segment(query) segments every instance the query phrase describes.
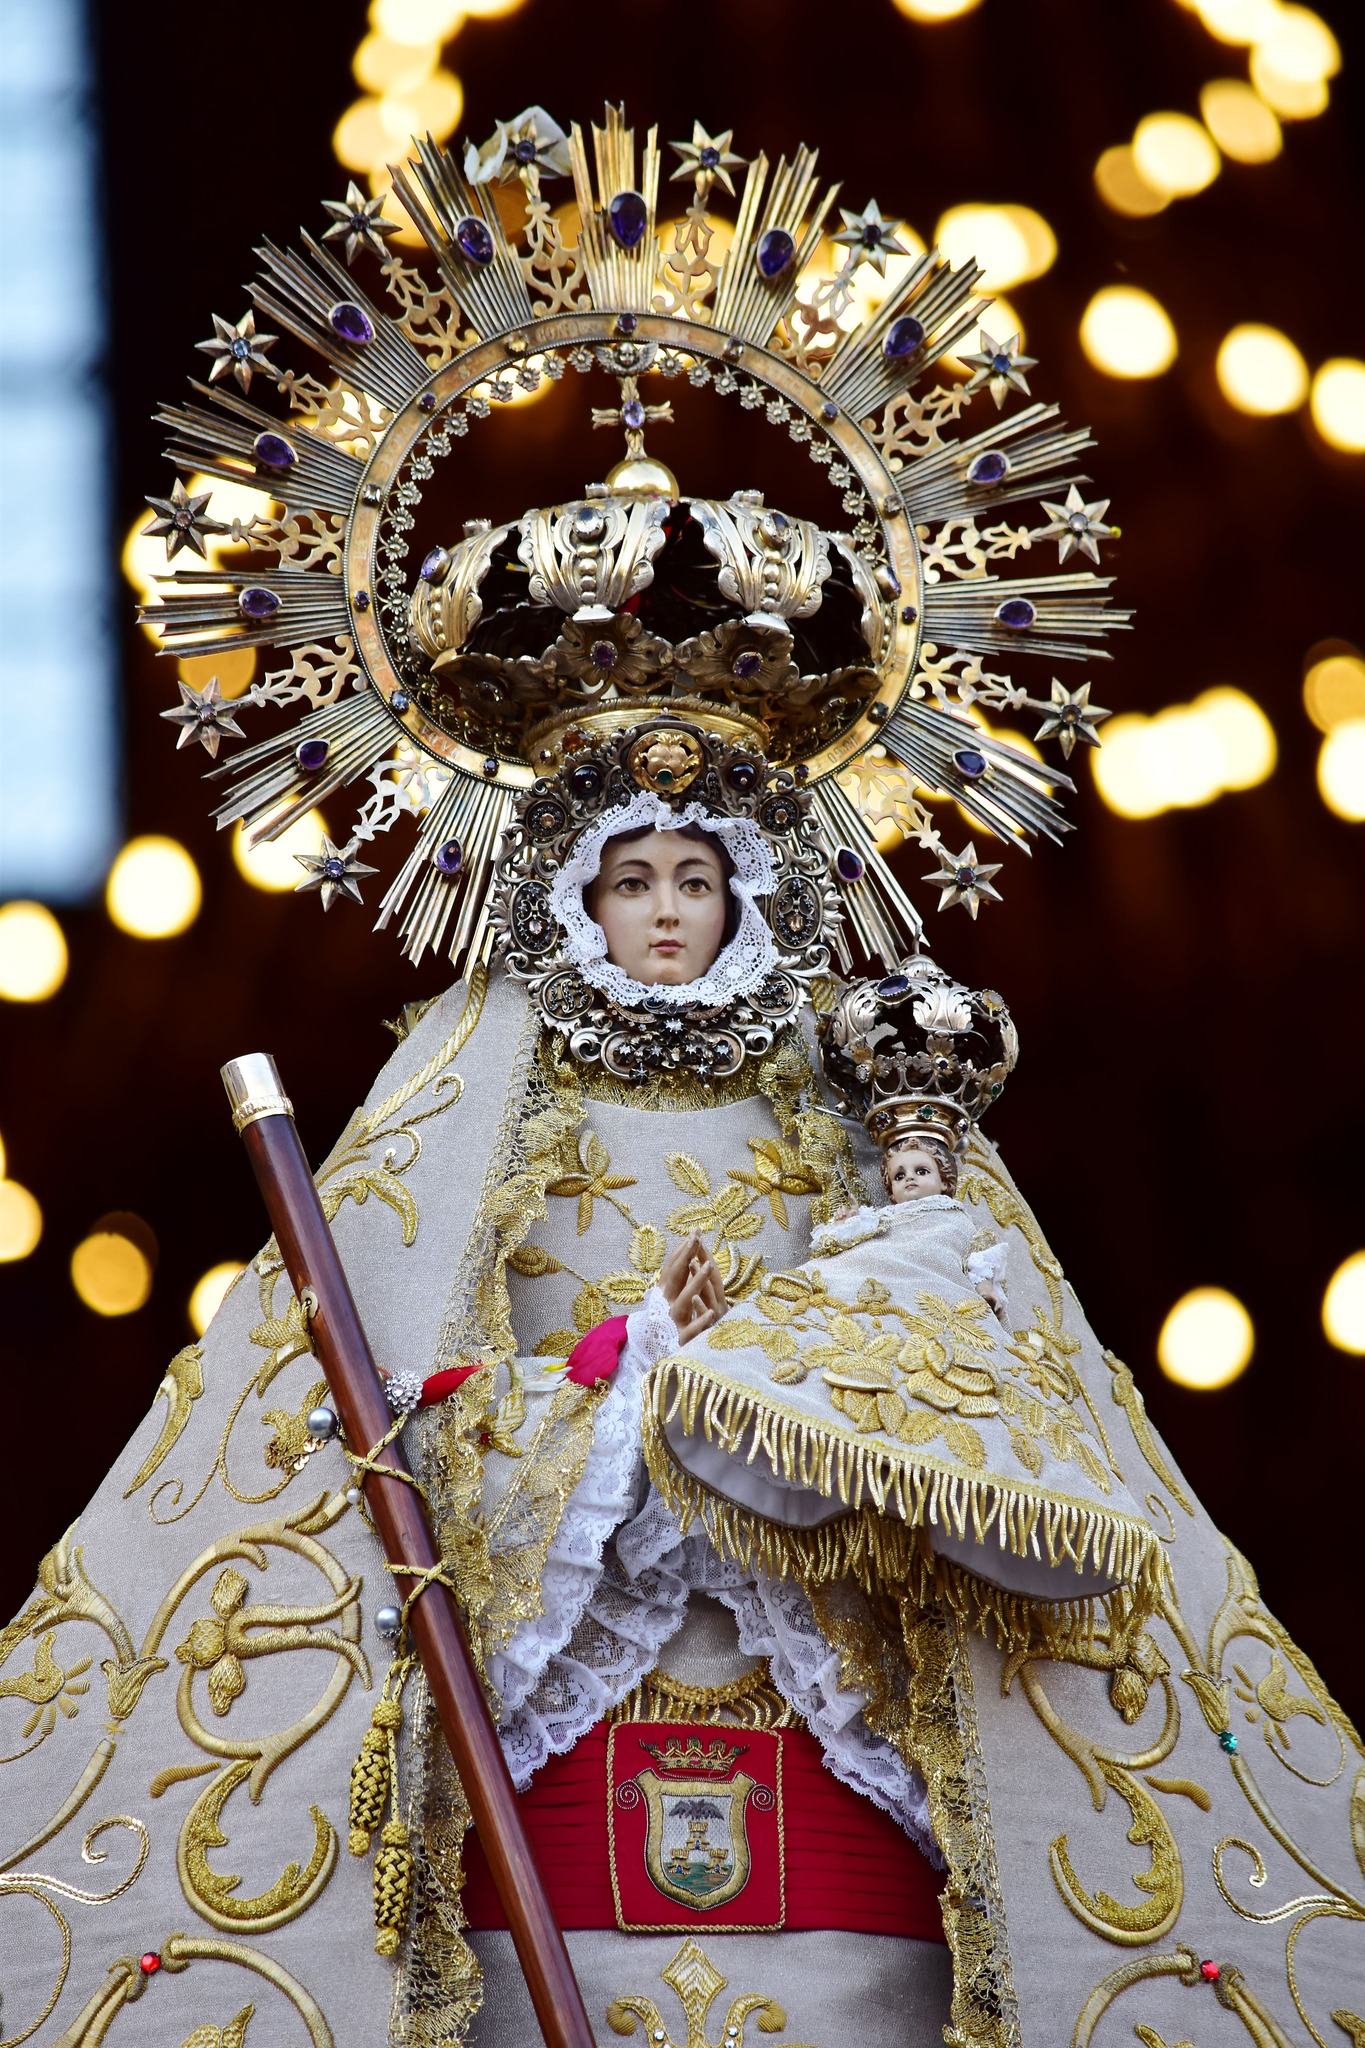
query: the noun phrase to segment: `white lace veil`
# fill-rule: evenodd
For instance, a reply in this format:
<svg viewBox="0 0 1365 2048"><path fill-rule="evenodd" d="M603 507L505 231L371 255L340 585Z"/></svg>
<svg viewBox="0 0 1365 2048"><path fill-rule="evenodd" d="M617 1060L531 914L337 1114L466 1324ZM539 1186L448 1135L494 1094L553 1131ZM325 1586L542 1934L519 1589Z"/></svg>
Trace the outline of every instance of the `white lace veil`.
<svg viewBox="0 0 1365 2048"><path fill-rule="evenodd" d="M777 878L772 853L756 825L750 819L713 816L695 802L676 812L658 795L642 792L625 805L613 809L581 836L550 889L550 909L566 933L565 953L588 982L622 1007L638 1008L647 1003L673 1009L721 1006L756 989L775 966L777 955L771 932L755 898L772 893ZM607 937L585 908L583 891L599 874L603 849L609 840L647 826L666 832L691 825L718 838L734 869L729 886L739 908L738 928L703 978L681 985L645 985L633 979L607 957Z"/></svg>

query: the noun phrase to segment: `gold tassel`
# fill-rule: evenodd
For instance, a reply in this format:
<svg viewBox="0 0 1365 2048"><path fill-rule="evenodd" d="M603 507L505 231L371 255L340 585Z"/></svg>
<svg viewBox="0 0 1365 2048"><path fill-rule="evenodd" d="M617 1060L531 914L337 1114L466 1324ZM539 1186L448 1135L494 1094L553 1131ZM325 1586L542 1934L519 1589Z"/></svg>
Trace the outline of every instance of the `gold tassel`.
<svg viewBox="0 0 1365 2048"><path fill-rule="evenodd" d="M378 1930L375 1946L377 1954L388 1956L396 1953L406 1923L413 1884L413 1858L406 1826L400 1821L393 1819L384 1825L381 1836L381 1847L376 1858L373 1881L375 1922Z"/></svg>
<svg viewBox="0 0 1365 2048"><path fill-rule="evenodd" d="M349 1848L352 1855L363 1856L369 1852L373 1832L379 1827L390 1792L390 1759L391 1735L401 1726L402 1710L398 1701L382 1697L373 1708L371 1722L351 1771Z"/></svg>

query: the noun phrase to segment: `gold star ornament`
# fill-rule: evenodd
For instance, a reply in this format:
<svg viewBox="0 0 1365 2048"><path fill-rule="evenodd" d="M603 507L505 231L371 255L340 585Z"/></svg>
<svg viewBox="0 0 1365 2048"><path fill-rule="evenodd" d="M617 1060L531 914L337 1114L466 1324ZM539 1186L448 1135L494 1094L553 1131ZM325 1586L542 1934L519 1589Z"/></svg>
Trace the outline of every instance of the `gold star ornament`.
<svg viewBox="0 0 1365 2048"><path fill-rule="evenodd" d="M1089 704L1090 683L1086 682L1074 691L1067 691L1055 677L1051 685L1051 707L1035 736L1036 741L1057 736L1064 757L1069 759L1076 741L1096 748L1101 743L1095 728L1098 723L1111 715L1109 709Z"/></svg>
<svg viewBox="0 0 1365 2048"><path fill-rule="evenodd" d="M941 891L938 909L942 911L956 904L962 904L976 920L982 900L1003 900L989 879L1000 871L1001 863L983 863L978 860L973 842L968 842L961 855L953 856L944 851L940 854L940 869L922 879L938 884Z"/></svg>

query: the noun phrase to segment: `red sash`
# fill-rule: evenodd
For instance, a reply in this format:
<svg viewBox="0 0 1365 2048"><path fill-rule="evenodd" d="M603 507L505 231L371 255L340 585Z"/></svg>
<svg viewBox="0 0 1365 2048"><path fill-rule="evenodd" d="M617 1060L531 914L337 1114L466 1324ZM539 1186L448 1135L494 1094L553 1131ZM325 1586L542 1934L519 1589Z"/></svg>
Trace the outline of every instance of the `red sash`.
<svg viewBox="0 0 1365 2048"><path fill-rule="evenodd" d="M826 1770L819 1742L804 1729L765 1731L675 1723L601 1723L589 1731L568 1755L551 1759L519 1801L559 1925L566 1929L687 1930L755 1928L828 1929L944 1941L939 1895L943 1880L894 1821ZM467 1843L464 1909L471 1929L506 1929L506 1920L476 1835Z"/></svg>

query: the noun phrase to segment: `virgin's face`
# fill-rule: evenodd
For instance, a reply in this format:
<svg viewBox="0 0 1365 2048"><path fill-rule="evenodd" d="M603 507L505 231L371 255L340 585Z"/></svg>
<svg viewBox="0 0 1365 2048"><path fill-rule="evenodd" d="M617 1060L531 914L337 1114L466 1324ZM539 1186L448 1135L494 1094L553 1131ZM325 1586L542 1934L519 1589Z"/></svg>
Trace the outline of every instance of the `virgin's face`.
<svg viewBox="0 0 1365 2048"><path fill-rule="evenodd" d="M898 1150L891 1156L888 1173L890 1200L892 1204L898 1204L945 1192L941 1169L938 1160L926 1150L914 1147Z"/></svg>
<svg viewBox="0 0 1365 2048"><path fill-rule="evenodd" d="M691 983L707 973L721 949L728 905L728 885L715 848L677 832L655 832L627 843L607 841L593 898L593 915L606 936L609 959L634 980L647 985Z"/></svg>

